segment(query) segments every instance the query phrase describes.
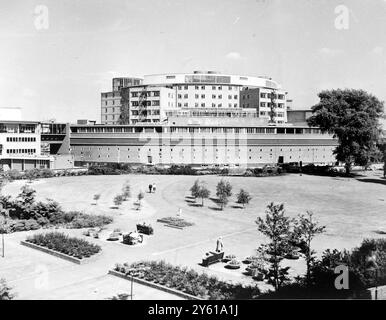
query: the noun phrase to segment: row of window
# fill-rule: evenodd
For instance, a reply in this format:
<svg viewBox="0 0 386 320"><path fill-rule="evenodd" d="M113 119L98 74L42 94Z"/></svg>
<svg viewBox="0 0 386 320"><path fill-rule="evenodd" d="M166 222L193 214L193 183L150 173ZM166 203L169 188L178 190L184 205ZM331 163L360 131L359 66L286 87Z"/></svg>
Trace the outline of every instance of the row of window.
<svg viewBox="0 0 386 320"><path fill-rule="evenodd" d="M120 107L118 107L114 108L116 107L112 108L111 109L110 113L117 113L115 112L119 113L118 112L120 113L121 110ZM104 113L109 113L108 108L104 108L103 111L104 109Z"/></svg>
<svg viewBox="0 0 386 320"><path fill-rule="evenodd" d="M116 97L120 97L120 93L118 92L109 92L105 93L102 93L102 98L107 98Z"/></svg>
<svg viewBox="0 0 386 320"><path fill-rule="evenodd" d="M7 154L34 154L36 153L36 149L7 149Z"/></svg>
<svg viewBox="0 0 386 320"><path fill-rule="evenodd" d="M269 103L261 102L260 105L261 108L268 108L266 107L270 108L271 107L271 103ZM251 105L248 103L244 104L243 102L242 107L244 108L248 108L253 107L255 106ZM282 103L280 103L276 105L278 106L276 107L280 108L284 108L284 104Z"/></svg>
<svg viewBox="0 0 386 320"><path fill-rule="evenodd" d="M322 148L299 148L298 151L300 152L305 151L311 152L318 151L326 151L326 148L320 149ZM81 152L82 155L84 153L82 152L87 150L92 151L91 147L85 148L87 147L80 147ZM254 151L263 152L267 152L268 150L269 149L265 150L261 148ZM292 152L296 152L297 150L290 147L288 151ZM189 149L186 151L197 152L196 148L192 148L194 149ZM132 148L133 150L131 151L141 151L141 148ZM166 151L167 146L163 149L161 148L160 147L159 152ZM124 151L124 148L117 147L117 151ZM214 149L210 151L220 152L218 148ZM237 150L231 150L227 147L227 152L235 151ZM155 151L150 148L147 150L150 152ZM184 152L185 150L183 147L180 151L180 152ZM208 151L207 147L203 150L208 153ZM98 151L100 151L103 149L100 147L98 147ZM281 147L280 152L287 151L282 149ZM241 149L238 148L237 152L241 152ZM110 147L108 147L106 151L110 151ZM131 148L127 148L127 152L131 150ZM273 151L272 147L269 151L269 152L273 152ZM172 153L174 149L170 148L170 150ZM253 152L252 149L249 149L249 152ZM221 151L225 151L225 148L224 150Z"/></svg>
<svg viewBox="0 0 386 320"><path fill-rule="evenodd" d="M279 127L275 128L269 127L253 127L249 128L231 127L169 127L169 133L232 133L273 134L321 134L320 129L314 128L301 128ZM72 128L72 133L136 133L147 132L152 133L156 132L161 133L163 128L161 127L151 127L147 128L141 127L78 127L76 128Z"/></svg>
<svg viewBox="0 0 386 320"><path fill-rule="evenodd" d="M216 108L216 107L220 108L224 106L223 105L222 103L217 104L213 103L211 105L212 108ZM195 108L201 107L204 108L207 106L205 103L198 104L200 103L195 103ZM232 103L228 103L228 107L230 108L235 107L233 108L237 108L238 104L237 103L233 104ZM183 104L184 107L189 107L189 105L187 102ZM178 107L182 107L182 104L183 103L177 103Z"/></svg>
<svg viewBox="0 0 386 320"><path fill-rule="evenodd" d="M146 91L142 92L131 92L131 97L159 97L160 95L160 91Z"/></svg>
<svg viewBox="0 0 386 320"><path fill-rule="evenodd" d="M8 142L36 142L36 137L7 137L6 140Z"/></svg>
<svg viewBox="0 0 386 320"><path fill-rule="evenodd" d="M275 99L283 100L285 99L285 95L281 94L264 93L261 93L260 96L262 98L269 98L273 97ZM251 97L248 95L246 95L247 99L248 99ZM245 95L244 94L243 99L245 99Z"/></svg>
<svg viewBox="0 0 386 320"><path fill-rule="evenodd" d="M106 100L105 99L104 104L105 106L110 105L114 105L112 106L116 105L120 105L120 100ZM110 101L110 103L108 102Z"/></svg>
<svg viewBox="0 0 386 320"><path fill-rule="evenodd" d="M206 85L198 86L196 84L195 89L196 90L200 90L198 89L205 90L208 88L206 87L211 87L212 90L222 90L223 88L223 86L204 86ZM189 86L185 85L186 86L178 86L178 90L183 90L181 89L188 90ZM236 86L228 86L228 90L238 90L238 87Z"/></svg>
<svg viewBox="0 0 386 320"><path fill-rule="evenodd" d="M160 110L158 109L156 110L146 110L145 116L156 115L160 115ZM139 111L137 110L132 110L132 112L131 112L133 116L137 116L139 115Z"/></svg>
<svg viewBox="0 0 386 320"><path fill-rule="evenodd" d="M160 101L158 100L154 100L150 101L143 101L141 104L141 105L146 106L160 106ZM132 101L131 104L134 107L138 107L139 105L139 101Z"/></svg>

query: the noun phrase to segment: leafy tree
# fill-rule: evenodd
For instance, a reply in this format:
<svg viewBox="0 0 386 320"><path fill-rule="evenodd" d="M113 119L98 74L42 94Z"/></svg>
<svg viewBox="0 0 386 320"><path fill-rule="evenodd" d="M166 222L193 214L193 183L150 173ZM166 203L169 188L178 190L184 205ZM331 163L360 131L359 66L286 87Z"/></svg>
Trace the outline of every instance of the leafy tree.
<svg viewBox="0 0 386 320"><path fill-rule="evenodd" d="M101 196L100 194L95 194L93 197L94 202L95 200L95 205L97 205L97 203Z"/></svg>
<svg viewBox="0 0 386 320"><path fill-rule="evenodd" d="M36 191L27 185L24 185L21 189L22 192L18 195L18 198L20 198L24 206L30 206L34 203Z"/></svg>
<svg viewBox="0 0 386 320"><path fill-rule="evenodd" d="M138 210L141 208L142 204L142 200L144 197L145 196L143 192L141 191L140 191L137 196L138 202L136 203L137 207L137 211Z"/></svg>
<svg viewBox="0 0 386 320"><path fill-rule="evenodd" d="M124 185L123 184L122 193L123 199L124 201L128 200L131 196L131 188L129 182L130 181L126 181Z"/></svg>
<svg viewBox="0 0 386 320"><path fill-rule="evenodd" d="M123 200L123 196L120 194L115 196L113 202L114 200L114 204L118 207L122 204Z"/></svg>
<svg viewBox="0 0 386 320"><path fill-rule="evenodd" d="M243 208L245 208L245 204L248 204L252 198L248 192L243 189L241 189L239 193L237 195L237 203L242 204L243 206Z"/></svg>
<svg viewBox="0 0 386 320"><path fill-rule="evenodd" d="M334 151L337 160L345 163L346 174L350 174L351 169L354 164L366 166L378 151L376 143L381 133L379 119L383 116L384 108L384 103L374 96L362 90L346 89L337 89L335 90L326 90L319 93L320 102L312 108L313 115L308 120L309 126L319 126L322 132L327 132L338 138L339 144Z"/></svg>
<svg viewBox="0 0 386 320"><path fill-rule="evenodd" d="M190 188L191 194L195 199L199 197L200 185L200 183L198 179L194 182L194 183L192 187Z"/></svg>
<svg viewBox="0 0 386 320"><path fill-rule="evenodd" d="M270 203L267 207L265 219L258 217L256 222L258 226L258 230L270 239L269 243L261 246L267 257L266 259L269 265L269 269L266 275L268 279L268 282L274 286L275 290L278 290L283 284L289 280L288 275L289 267L282 267L280 263L285 255L289 252L289 246L288 241L291 236L291 220L285 216L284 204L278 204Z"/></svg>
<svg viewBox="0 0 386 320"><path fill-rule="evenodd" d="M205 185L201 185L198 191L197 196L198 197L202 199L202 207L204 204L204 199L209 198L210 194L210 190L208 189L207 188Z"/></svg>
<svg viewBox="0 0 386 320"><path fill-rule="evenodd" d="M216 195L218 198L219 202L221 206L221 210L223 210L224 206L228 203L228 199L232 194L232 187L228 181L221 180L217 185L216 188Z"/></svg>
<svg viewBox="0 0 386 320"><path fill-rule="evenodd" d="M0 300L9 300L13 299L15 295L12 292L12 288L9 286L7 284L5 280L1 278L0 281Z"/></svg>
<svg viewBox="0 0 386 320"><path fill-rule="evenodd" d="M325 230L325 226L319 226L317 222L313 220L313 213L308 210L306 215L299 215L298 219L295 222L294 233L294 237L301 245L301 252L304 256L306 261L307 270L306 279L307 283L310 283L311 277L311 266L315 259L315 251L311 249L311 242L315 236L324 232Z"/></svg>

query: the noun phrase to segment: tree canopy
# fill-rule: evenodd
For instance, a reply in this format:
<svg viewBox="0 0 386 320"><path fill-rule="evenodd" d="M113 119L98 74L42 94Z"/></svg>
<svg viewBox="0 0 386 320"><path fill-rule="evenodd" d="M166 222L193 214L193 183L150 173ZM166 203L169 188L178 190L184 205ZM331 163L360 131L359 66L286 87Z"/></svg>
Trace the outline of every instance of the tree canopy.
<svg viewBox="0 0 386 320"><path fill-rule="evenodd" d="M313 114L308 120L309 126L318 126L324 132L328 132L338 139L339 143L334 152L337 160L345 163L346 173L349 174L353 164L367 166L379 152L376 144L379 138L381 130L381 126L379 120L384 114L384 103L374 96L363 90L347 89L335 89L333 90L326 90L319 93L320 102L312 107Z"/></svg>

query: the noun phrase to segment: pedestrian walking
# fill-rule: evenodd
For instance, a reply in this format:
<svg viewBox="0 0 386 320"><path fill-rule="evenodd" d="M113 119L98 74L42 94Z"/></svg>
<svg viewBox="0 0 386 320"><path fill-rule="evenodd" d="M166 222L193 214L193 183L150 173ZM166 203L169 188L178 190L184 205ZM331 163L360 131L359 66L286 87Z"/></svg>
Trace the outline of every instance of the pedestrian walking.
<svg viewBox="0 0 386 320"><path fill-rule="evenodd" d="M153 188L152 184L149 184L148 188L149 186L149 193L152 193L152 188Z"/></svg>

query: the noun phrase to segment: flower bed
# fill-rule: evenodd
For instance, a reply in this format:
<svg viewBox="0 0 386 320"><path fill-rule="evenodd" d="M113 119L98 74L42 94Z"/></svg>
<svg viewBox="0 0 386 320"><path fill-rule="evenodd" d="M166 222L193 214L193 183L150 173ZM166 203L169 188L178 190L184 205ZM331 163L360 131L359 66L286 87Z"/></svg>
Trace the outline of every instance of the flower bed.
<svg viewBox="0 0 386 320"><path fill-rule="evenodd" d="M233 284L218 280L216 276L209 276L204 273L200 274L192 269L172 265L163 261L144 261L131 264L117 264L113 270L125 275L133 277L157 284L164 287L171 288L202 299L220 300L239 299L252 299L261 293L256 286L244 286L240 284Z"/></svg>
<svg viewBox="0 0 386 320"><path fill-rule="evenodd" d="M38 245L63 254L74 257L78 259L88 258L96 254L101 251L101 247L97 245L88 242L82 239L75 238L73 237L69 237L63 233L55 232L48 233L42 234L37 234L26 238L26 242Z"/></svg>
<svg viewBox="0 0 386 320"><path fill-rule="evenodd" d="M185 220L181 218L171 217L164 217L166 218L158 219L157 222L159 222L164 223L169 225L182 228L192 226L194 225L194 223L188 222Z"/></svg>

